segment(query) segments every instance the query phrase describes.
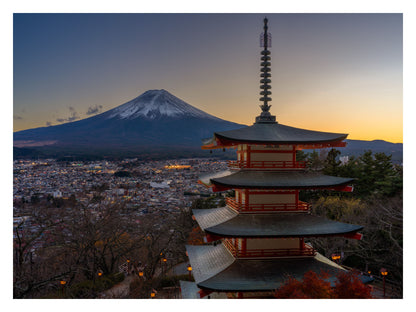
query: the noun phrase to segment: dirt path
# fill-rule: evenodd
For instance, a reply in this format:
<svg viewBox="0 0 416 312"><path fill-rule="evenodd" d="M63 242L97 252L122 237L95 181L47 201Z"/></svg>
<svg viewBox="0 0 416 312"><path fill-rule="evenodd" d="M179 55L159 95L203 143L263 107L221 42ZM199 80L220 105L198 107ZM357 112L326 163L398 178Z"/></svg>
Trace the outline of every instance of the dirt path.
<svg viewBox="0 0 416 312"><path fill-rule="evenodd" d="M105 299L126 298L129 294L130 288L130 284L133 280L133 276L129 275L131 276L124 277L126 278L121 282L115 285L111 288L101 293L102 294L98 297L104 299Z"/></svg>

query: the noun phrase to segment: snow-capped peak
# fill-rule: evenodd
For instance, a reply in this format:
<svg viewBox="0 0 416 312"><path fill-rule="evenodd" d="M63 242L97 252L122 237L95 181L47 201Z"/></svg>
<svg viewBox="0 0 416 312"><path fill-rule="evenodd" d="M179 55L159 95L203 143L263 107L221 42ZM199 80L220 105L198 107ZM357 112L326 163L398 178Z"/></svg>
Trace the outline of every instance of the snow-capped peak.
<svg viewBox="0 0 416 312"><path fill-rule="evenodd" d="M218 119L218 118L208 114L190 105L171 94L165 90L148 90L136 98L112 110L108 118L132 119L139 118L155 119L162 117L186 117L186 116L207 118L214 119Z"/></svg>

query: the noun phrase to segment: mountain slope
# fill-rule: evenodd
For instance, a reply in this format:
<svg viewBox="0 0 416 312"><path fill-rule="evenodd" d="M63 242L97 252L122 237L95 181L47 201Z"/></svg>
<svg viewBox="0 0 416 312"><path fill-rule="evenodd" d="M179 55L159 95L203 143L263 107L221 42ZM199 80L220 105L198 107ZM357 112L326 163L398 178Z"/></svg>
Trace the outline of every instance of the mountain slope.
<svg viewBox="0 0 416 312"><path fill-rule="evenodd" d="M234 129L244 126L236 123L229 122L208 114L188 104L164 90L149 90L131 101L98 115L78 121L60 125L26 130L14 133L14 142L16 147L39 145L45 143L50 146L64 148L85 148L112 149L116 148L127 149L139 149L145 147L200 147L201 139L210 137L214 131L221 131Z"/></svg>

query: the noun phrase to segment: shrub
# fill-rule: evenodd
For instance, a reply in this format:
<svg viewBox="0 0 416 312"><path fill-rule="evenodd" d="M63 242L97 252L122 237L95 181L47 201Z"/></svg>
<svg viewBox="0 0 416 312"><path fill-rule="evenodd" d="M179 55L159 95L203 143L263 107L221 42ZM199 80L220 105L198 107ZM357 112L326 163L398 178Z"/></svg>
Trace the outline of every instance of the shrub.
<svg viewBox="0 0 416 312"><path fill-rule="evenodd" d="M275 297L282 299L300 299L304 298L315 299L322 299L327 298L342 299L361 298L359 299L372 298L370 288L362 283L358 276L350 272L342 273L338 274L334 287L331 287L331 283L327 280L329 275L327 273L323 272L319 275L312 271L307 271L302 280L297 280L291 277L275 292Z"/></svg>

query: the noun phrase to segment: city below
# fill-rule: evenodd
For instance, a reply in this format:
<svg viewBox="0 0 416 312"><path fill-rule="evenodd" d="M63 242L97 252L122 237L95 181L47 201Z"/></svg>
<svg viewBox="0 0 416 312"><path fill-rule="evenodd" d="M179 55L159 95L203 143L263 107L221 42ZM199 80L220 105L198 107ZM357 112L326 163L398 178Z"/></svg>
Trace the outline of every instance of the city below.
<svg viewBox="0 0 416 312"><path fill-rule="evenodd" d="M207 159L192 158L188 159L156 161L143 162L133 158L120 161L76 161L70 162L51 159L41 160L14 160L14 187L13 191L14 211L14 223L16 224L24 220L27 230L34 232L42 225L31 223L29 217L25 215L25 203L35 204L44 201L73 200L90 207L93 211L95 206L108 204L123 205L128 212L130 218L136 218L139 224L142 215L155 214L159 216L161 221L167 215L178 213L183 209L189 208L196 197L205 196L211 191L197 182L199 175L210 170L220 171L226 169L226 161ZM43 235L38 241L36 246L42 246ZM95 200L98 193L100 197L99 203Z"/></svg>

